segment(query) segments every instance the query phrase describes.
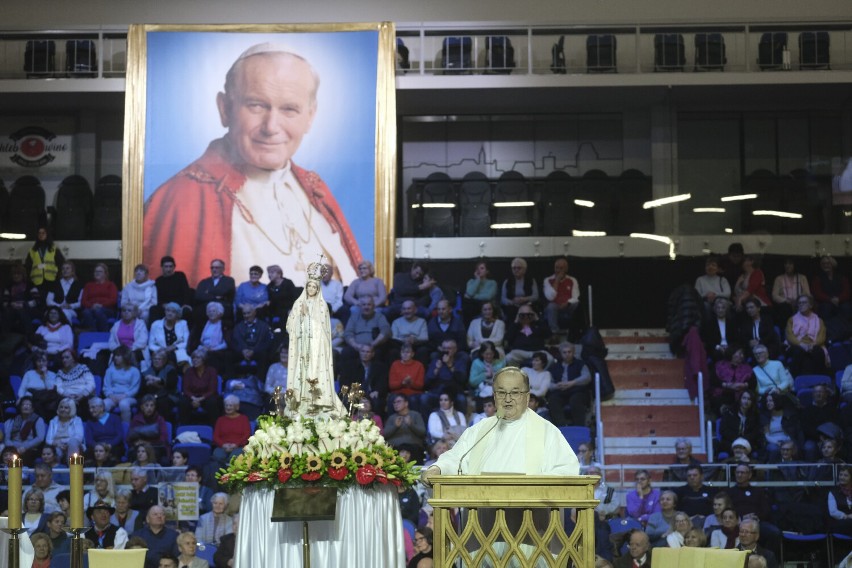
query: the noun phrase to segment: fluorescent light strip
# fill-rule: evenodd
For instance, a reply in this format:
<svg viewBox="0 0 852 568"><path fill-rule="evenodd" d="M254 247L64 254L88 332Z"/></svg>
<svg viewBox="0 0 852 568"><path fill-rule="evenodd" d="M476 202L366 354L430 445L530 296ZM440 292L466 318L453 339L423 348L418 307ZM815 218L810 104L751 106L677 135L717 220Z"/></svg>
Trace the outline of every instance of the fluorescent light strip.
<svg viewBox="0 0 852 568"><path fill-rule="evenodd" d="M725 228L724 230L726 234L731 234L733 233L733 229L731 228Z"/></svg>
<svg viewBox="0 0 852 568"><path fill-rule="evenodd" d="M595 207L595 203L594 202L589 200L575 199L574 202L575 205L583 207L591 208Z"/></svg>
<svg viewBox="0 0 852 568"><path fill-rule="evenodd" d="M753 194L746 194L726 196L721 198L720 201L723 202L740 201L745 200L756 199L759 195L751 193Z"/></svg>
<svg viewBox="0 0 852 568"><path fill-rule="evenodd" d="M493 207L531 207L535 205L533 201L520 201L516 202L495 202Z"/></svg>
<svg viewBox="0 0 852 568"><path fill-rule="evenodd" d="M604 231L594 231L578 230L574 229L576 230L572 230L572 235L576 237L596 237L605 236L608 234Z"/></svg>
<svg viewBox="0 0 852 568"><path fill-rule="evenodd" d="M756 210L752 211L752 215L757 216L774 216L783 218L794 219L800 219L804 216L802 214L789 212L769 210Z"/></svg>
<svg viewBox="0 0 852 568"><path fill-rule="evenodd" d="M14 240L22 240L26 238L26 234L14 233L0 233L0 238Z"/></svg>
<svg viewBox="0 0 852 568"><path fill-rule="evenodd" d="M497 224L492 224L489 228L497 230L506 229L527 229L531 228L531 223L499 223Z"/></svg>
<svg viewBox="0 0 852 568"><path fill-rule="evenodd" d="M704 208L693 208L693 213L726 213L726 208L703 207Z"/></svg>
<svg viewBox="0 0 852 568"><path fill-rule="evenodd" d="M638 233L631 233L629 236L632 238L640 238L652 240L668 245L669 249L669 256L671 260L675 260L676 258L675 246L673 241L670 237L659 235L654 234Z"/></svg>
<svg viewBox="0 0 852 568"><path fill-rule="evenodd" d="M691 194L682 194L680 195L670 196L645 202L643 205L643 209L648 209L657 207L669 204L683 201L691 199Z"/></svg>
<svg viewBox="0 0 852 568"><path fill-rule="evenodd" d="M451 203L425 203L421 205L424 208L455 208L455 204Z"/></svg>

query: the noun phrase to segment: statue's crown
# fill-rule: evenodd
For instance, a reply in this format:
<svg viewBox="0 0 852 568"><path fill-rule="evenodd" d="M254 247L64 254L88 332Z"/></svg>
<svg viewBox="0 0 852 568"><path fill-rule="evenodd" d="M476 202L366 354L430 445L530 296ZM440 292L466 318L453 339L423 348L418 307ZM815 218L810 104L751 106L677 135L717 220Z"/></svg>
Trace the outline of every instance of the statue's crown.
<svg viewBox="0 0 852 568"><path fill-rule="evenodd" d="M307 276L309 280L315 280L320 281L326 274L328 269L323 263L313 262L308 265L307 272Z"/></svg>

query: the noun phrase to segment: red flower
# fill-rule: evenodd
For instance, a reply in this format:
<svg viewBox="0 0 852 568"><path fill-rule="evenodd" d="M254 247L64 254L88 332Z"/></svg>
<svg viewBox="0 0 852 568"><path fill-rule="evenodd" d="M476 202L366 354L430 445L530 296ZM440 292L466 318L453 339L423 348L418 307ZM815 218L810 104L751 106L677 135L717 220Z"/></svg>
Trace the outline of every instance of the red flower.
<svg viewBox="0 0 852 568"><path fill-rule="evenodd" d="M228 474L223 474L219 479L220 483L224 483L223 484L228 482L230 477Z"/></svg>
<svg viewBox="0 0 852 568"><path fill-rule="evenodd" d="M376 480L382 484L386 485L388 482L388 477L386 473L381 469L377 469L376 476Z"/></svg>
<svg viewBox="0 0 852 568"><path fill-rule="evenodd" d="M394 486L399 487L403 484L402 483L400 479L396 478L393 478L389 480Z"/></svg>
<svg viewBox="0 0 852 568"><path fill-rule="evenodd" d="M344 480L349 473L349 471L346 467L340 468L329 467L327 472L329 477L334 480L340 481Z"/></svg>
<svg viewBox="0 0 852 568"><path fill-rule="evenodd" d="M253 472L248 475L247 479L247 482L258 482L264 480L264 478L260 473L256 472Z"/></svg>
<svg viewBox="0 0 852 568"><path fill-rule="evenodd" d="M291 478L292 474L292 470L288 468L289 469L282 469L284 468L278 470L277 475L278 479L280 483L285 483Z"/></svg>
<svg viewBox="0 0 852 568"><path fill-rule="evenodd" d="M359 468L356 472L356 479L359 484L363 485L367 485L371 483L376 479L377 473L375 466L368 464Z"/></svg>
<svg viewBox="0 0 852 568"><path fill-rule="evenodd" d="M301 479L308 481L314 481L319 480L323 475L319 472L315 471L313 472L307 472L300 475Z"/></svg>

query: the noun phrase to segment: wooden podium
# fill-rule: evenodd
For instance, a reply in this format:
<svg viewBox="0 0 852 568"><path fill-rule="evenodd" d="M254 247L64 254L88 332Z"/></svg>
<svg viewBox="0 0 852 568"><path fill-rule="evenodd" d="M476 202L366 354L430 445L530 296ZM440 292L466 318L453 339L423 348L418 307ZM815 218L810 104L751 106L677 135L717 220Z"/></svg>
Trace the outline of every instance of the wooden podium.
<svg viewBox="0 0 852 568"><path fill-rule="evenodd" d="M452 568L458 562L465 568L563 568L569 565L588 567L595 563L594 509L598 502L594 497L594 485L599 476L570 476L479 475L475 476L433 476L433 498L429 500L434 510L433 560L436 568ZM564 530L564 508L577 508L577 524L570 536ZM452 525L451 517L453 508L464 509L458 530Z"/></svg>

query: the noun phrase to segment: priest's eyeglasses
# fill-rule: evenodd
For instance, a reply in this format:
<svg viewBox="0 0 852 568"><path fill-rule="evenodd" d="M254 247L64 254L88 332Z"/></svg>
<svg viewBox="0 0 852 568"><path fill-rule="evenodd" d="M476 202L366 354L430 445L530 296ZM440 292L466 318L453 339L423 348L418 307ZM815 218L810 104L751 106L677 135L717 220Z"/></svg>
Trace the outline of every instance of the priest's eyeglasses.
<svg viewBox="0 0 852 568"><path fill-rule="evenodd" d="M503 399L516 399L522 395L528 393L528 390L524 391L517 391L519 390L512 391L508 391L498 390L494 392L496 398Z"/></svg>

